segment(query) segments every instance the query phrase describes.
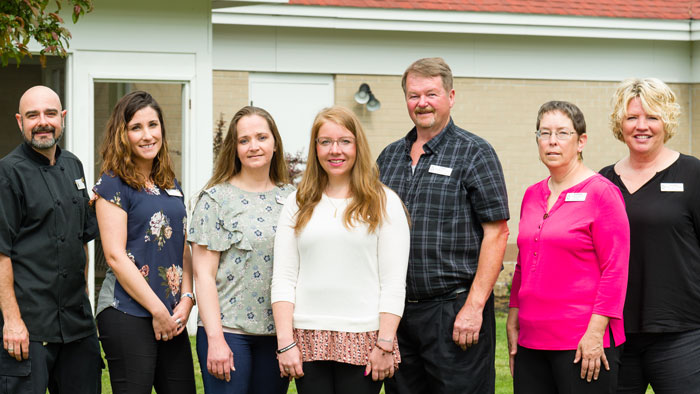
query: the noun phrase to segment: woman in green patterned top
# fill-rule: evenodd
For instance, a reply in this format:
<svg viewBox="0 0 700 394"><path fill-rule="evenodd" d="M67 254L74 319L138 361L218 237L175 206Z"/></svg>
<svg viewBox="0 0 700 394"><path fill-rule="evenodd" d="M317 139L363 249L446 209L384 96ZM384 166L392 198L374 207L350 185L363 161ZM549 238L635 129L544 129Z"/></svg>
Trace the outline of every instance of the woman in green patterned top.
<svg viewBox="0 0 700 394"><path fill-rule="evenodd" d="M200 321L197 336L197 349L206 393L287 393L288 380L280 376L275 354L276 346L275 330L270 301L270 286L272 274L273 244L278 217L284 200L294 189L289 183L282 142L274 120L268 112L260 108L245 106L234 115L216 163L213 175L199 197L190 222L188 237L193 249L193 262Z"/></svg>

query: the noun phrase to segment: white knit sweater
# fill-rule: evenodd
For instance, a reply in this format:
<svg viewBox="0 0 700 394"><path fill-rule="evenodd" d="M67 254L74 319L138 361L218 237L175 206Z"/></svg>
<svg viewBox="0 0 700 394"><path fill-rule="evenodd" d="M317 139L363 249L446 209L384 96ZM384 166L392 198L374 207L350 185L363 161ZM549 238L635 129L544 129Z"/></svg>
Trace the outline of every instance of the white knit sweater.
<svg viewBox="0 0 700 394"><path fill-rule="evenodd" d="M381 227L373 233L368 233L368 226L363 224L347 229L343 223L344 211L351 199L331 199L324 194L307 225L298 237L294 233L295 215L298 210L295 191L289 195L280 216L274 244L274 264L271 294L271 302L288 301L295 304L294 315L294 328L351 332L364 332L377 330L379 326L379 312L386 312L401 316L404 308L405 286L410 240L406 214L399 198L391 189L385 188L387 198L385 219Z"/></svg>

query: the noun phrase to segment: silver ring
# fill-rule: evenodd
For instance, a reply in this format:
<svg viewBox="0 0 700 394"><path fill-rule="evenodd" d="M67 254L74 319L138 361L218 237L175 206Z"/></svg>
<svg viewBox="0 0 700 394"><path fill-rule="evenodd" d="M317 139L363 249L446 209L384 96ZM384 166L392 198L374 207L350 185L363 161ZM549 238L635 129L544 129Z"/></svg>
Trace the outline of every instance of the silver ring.
<svg viewBox="0 0 700 394"><path fill-rule="evenodd" d="M14 348L11 348L11 347L6 350L10 353L14 352Z"/></svg>
<svg viewBox="0 0 700 394"><path fill-rule="evenodd" d="M163 335L162 338L163 340L167 340L168 338L168 336L167 335Z"/></svg>
<svg viewBox="0 0 700 394"><path fill-rule="evenodd" d="M289 369L287 368L284 369L285 373L289 373Z"/></svg>
<svg viewBox="0 0 700 394"><path fill-rule="evenodd" d="M179 318L177 318L175 322L176 322L178 326L182 325L181 319Z"/></svg>

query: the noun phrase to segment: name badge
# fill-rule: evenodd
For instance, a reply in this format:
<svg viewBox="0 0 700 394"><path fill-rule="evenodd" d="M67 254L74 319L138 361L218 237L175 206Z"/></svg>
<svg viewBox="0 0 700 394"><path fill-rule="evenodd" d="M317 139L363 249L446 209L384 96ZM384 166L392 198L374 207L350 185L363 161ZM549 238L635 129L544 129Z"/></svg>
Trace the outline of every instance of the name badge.
<svg viewBox="0 0 700 394"><path fill-rule="evenodd" d="M583 192L585 193L567 193L565 199L565 201L570 202L580 202L585 201L587 194L587 193Z"/></svg>
<svg viewBox="0 0 700 394"><path fill-rule="evenodd" d="M171 196L182 197L183 195L178 189L174 188L175 189L167 189L165 190L167 194Z"/></svg>
<svg viewBox="0 0 700 394"><path fill-rule="evenodd" d="M84 190L86 187L84 180L84 178L80 178L74 180L76 186L78 190Z"/></svg>
<svg viewBox="0 0 700 394"><path fill-rule="evenodd" d="M684 184L682 183L662 183L661 182L660 187L661 192L684 192Z"/></svg>
<svg viewBox="0 0 700 394"><path fill-rule="evenodd" d="M285 199L281 196L280 195L276 195L276 202L281 205L284 205L285 201Z"/></svg>
<svg viewBox="0 0 700 394"><path fill-rule="evenodd" d="M450 176L452 171L452 168L444 167L436 165L431 165L428 172L432 173L445 176Z"/></svg>

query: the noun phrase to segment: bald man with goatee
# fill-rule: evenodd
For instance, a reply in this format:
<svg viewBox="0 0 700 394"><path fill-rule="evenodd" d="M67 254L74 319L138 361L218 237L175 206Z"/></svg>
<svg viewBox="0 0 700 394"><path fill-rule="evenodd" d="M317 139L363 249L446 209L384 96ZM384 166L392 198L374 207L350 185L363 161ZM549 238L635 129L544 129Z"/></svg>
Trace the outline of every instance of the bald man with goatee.
<svg viewBox="0 0 700 394"><path fill-rule="evenodd" d="M44 86L36 86L27 90L20 99L19 112L15 115L23 142L0 161L0 302L3 350L0 350L0 393L22 393L45 394L47 389L52 393L91 394L100 392L101 356L86 285L87 242L95 238L97 231L95 216L89 207L83 168L76 156L57 146L63 136L66 113L56 92Z"/></svg>

